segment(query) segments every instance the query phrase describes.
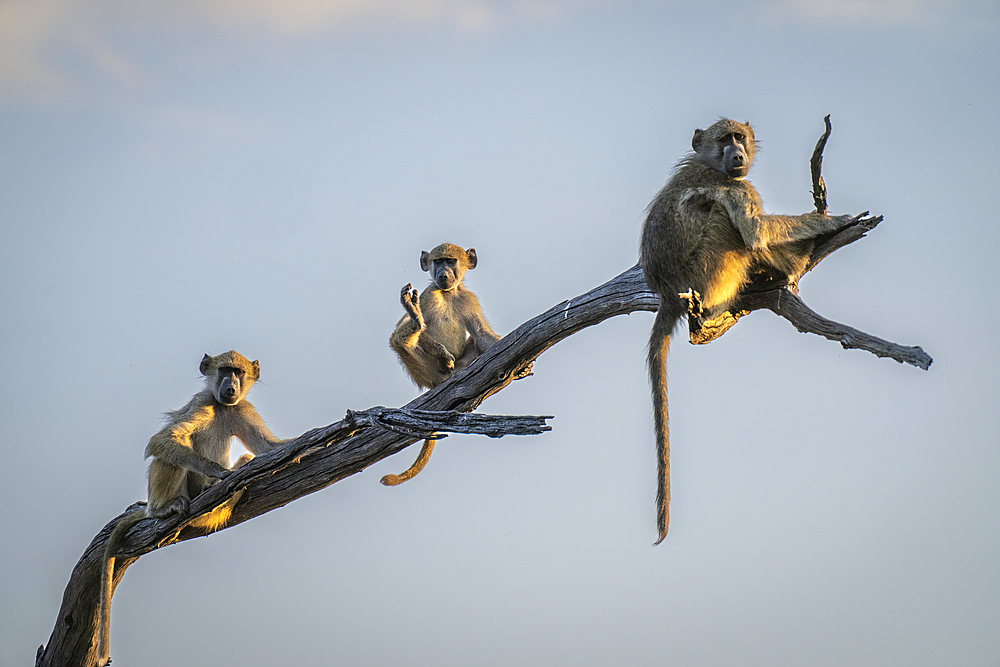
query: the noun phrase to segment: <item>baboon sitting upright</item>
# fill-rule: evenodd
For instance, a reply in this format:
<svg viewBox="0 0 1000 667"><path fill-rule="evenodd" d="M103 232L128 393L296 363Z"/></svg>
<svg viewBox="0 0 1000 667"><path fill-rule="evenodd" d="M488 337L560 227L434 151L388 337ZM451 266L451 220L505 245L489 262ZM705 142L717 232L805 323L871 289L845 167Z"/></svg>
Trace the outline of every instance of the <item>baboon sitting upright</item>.
<svg viewBox="0 0 1000 667"><path fill-rule="evenodd" d="M477 266L477 254L474 248L465 250L455 244L443 243L429 252L421 251L420 269L430 272L431 282L420 295L409 283L401 289L400 301L407 313L399 320L388 342L414 382L425 390L442 383L455 371L463 368L500 339L487 322L476 295L461 284L465 273ZM401 475L385 475L380 481L386 485L397 485L413 477L422 470L433 450L435 439L427 439L413 465Z"/></svg>
<svg viewBox="0 0 1000 667"><path fill-rule="evenodd" d="M669 522L669 444L666 372L665 366L671 335L679 320L687 313L687 305L680 295L692 290L698 292L707 319L725 312L748 281L751 270L764 269L785 275L794 284L804 271L817 236L837 231L853 222L852 216L831 216L815 213L793 216L764 214L760 197L752 184L745 180L756 151L753 129L748 125L723 118L705 130L696 130L692 140L693 152L681 160L672 177L651 204L642 231L640 259L647 283L661 298L650 337L648 359L654 407L658 466L658 545L666 535Z"/></svg>
<svg viewBox="0 0 1000 667"><path fill-rule="evenodd" d="M109 664L110 605L115 558L129 528L145 517L162 518L174 514L187 515L190 501L207 486L233 473L229 467L231 439L237 437L250 453L240 457L233 470L258 455L271 451L285 442L274 437L252 404L244 399L250 388L260 377L259 361L252 362L233 350L213 357L205 354L199 366L207 384L183 408L167 413L166 425L150 439L145 452L146 457L153 457L148 470L148 502L145 509L137 510L119 520L109 538L105 551L99 618L98 664ZM231 515L232 505L225 505L190 522L191 526L214 530L224 525Z"/></svg>

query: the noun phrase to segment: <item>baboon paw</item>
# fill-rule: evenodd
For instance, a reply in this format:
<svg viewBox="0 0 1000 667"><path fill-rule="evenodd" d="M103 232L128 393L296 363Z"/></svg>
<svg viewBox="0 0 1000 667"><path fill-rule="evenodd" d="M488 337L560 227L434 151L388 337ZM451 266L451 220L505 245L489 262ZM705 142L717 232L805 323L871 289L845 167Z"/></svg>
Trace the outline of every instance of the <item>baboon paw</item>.
<svg viewBox="0 0 1000 667"><path fill-rule="evenodd" d="M449 375L454 372L455 366L455 361L454 356L448 353L449 356L439 359L439 370L442 374Z"/></svg>
<svg viewBox="0 0 1000 667"><path fill-rule="evenodd" d="M189 499L180 497L175 499L168 504L158 508L149 507L147 511L149 515L154 518L161 519L174 515L186 516L189 512Z"/></svg>
<svg viewBox="0 0 1000 667"><path fill-rule="evenodd" d="M417 291L412 289L412 284L409 283L401 288L400 296L400 300L401 304L405 306L412 303L412 300L416 300L417 295ZM413 293L411 297L411 289Z"/></svg>
<svg viewBox="0 0 1000 667"><path fill-rule="evenodd" d="M412 288L411 284L408 284L402 288L400 298L401 303L409 316L420 323L421 317L421 313L419 305L419 295L418 290ZM420 325L423 326L421 321Z"/></svg>
<svg viewBox="0 0 1000 667"><path fill-rule="evenodd" d="M682 299L686 300L688 304L688 312L690 317L699 318L704 315L704 311L700 293L691 288L686 292L677 294Z"/></svg>

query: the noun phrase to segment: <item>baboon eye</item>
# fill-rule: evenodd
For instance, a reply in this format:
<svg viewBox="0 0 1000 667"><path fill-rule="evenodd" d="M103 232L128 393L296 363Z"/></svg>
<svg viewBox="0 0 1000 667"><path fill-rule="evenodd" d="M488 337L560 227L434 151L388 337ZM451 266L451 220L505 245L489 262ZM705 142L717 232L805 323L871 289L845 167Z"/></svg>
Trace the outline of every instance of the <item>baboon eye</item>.
<svg viewBox="0 0 1000 667"><path fill-rule="evenodd" d="M732 135L735 140L740 141L744 140L744 135L739 133L735 133Z"/></svg>

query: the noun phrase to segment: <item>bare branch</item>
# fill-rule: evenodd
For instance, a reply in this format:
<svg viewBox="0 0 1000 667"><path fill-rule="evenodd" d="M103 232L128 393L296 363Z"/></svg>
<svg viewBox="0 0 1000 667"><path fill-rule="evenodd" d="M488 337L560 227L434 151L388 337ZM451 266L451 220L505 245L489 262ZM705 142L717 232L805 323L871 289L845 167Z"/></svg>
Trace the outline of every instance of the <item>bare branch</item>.
<svg viewBox="0 0 1000 667"><path fill-rule="evenodd" d="M824 117L825 131L816 144L810 163L813 186L813 195L816 212L823 214L827 214L827 193L824 181L821 174L823 154L824 149L831 132L832 128L829 114Z"/></svg>
<svg viewBox="0 0 1000 667"><path fill-rule="evenodd" d="M740 302L753 309L766 308L792 323L800 332L817 334L840 343L844 349L858 349L867 351L880 357L886 357L927 370L934 360L919 346L905 346L899 345L825 318L811 310L798 296L785 289L763 291L746 297Z"/></svg>
<svg viewBox="0 0 1000 667"><path fill-rule="evenodd" d="M366 425L379 427L398 433L411 434L415 437L422 438L433 436L437 439L444 437L437 431L446 431L460 433L479 434L497 438L507 435L532 435L551 430L551 427L545 424L545 420L555 418L551 416L505 416L407 409L395 409L378 406L361 412L348 411L345 421Z"/></svg>

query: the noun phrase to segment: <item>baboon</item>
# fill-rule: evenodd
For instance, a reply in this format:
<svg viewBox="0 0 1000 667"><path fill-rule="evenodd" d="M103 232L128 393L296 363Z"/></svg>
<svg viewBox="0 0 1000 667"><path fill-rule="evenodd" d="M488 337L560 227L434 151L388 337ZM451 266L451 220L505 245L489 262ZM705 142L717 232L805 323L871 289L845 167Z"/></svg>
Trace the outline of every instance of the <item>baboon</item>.
<svg viewBox="0 0 1000 667"><path fill-rule="evenodd" d="M642 229L640 260L647 283L661 297L649 341L648 364L652 388L658 467L657 519L660 543L667 534L669 519L669 447L666 363L671 335L679 320L687 313L687 304L680 293L698 292L706 319L725 313L753 272L761 270L784 275L793 285L804 272L815 237L840 230L852 222L852 216L829 216L815 213L793 216L764 214L761 199L753 185L745 180L756 151L754 132L749 125L722 118L707 129L694 131L691 153L680 161L671 178L652 202Z"/></svg>
<svg viewBox="0 0 1000 667"><path fill-rule="evenodd" d="M205 353L199 367L207 383L183 408L166 413L166 425L150 439L145 451L145 457L153 457L148 469L148 501L145 507L123 517L115 526L105 549L100 606L98 664L109 664L110 605L115 558L129 528L145 517L162 518L173 514L188 515L190 501L206 487L225 477L257 455L273 450L284 442L275 438L250 402L244 399L250 388L260 377L259 361L251 362L234 350L213 357ZM196 518L189 525L213 531L223 526L231 515L233 502ZM237 437L251 454L244 454L230 470L230 444L233 437Z"/></svg>
<svg viewBox="0 0 1000 667"><path fill-rule="evenodd" d="M429 252L421 251L420 269L430 272L431 282L420 295L409 283L401 289L400 301L407 313L399 320L388 342L414 382L423 389L429 389L443 382L454 372L463 368L500 339L487 322L476 295L461 284L465 272L478 266L475 248L465 250L455 244L443 243ZM385 475L380 482L391 487L414 477L426 465L435 444L435 439L427 439L413 465L400 475Z"/></svg>

